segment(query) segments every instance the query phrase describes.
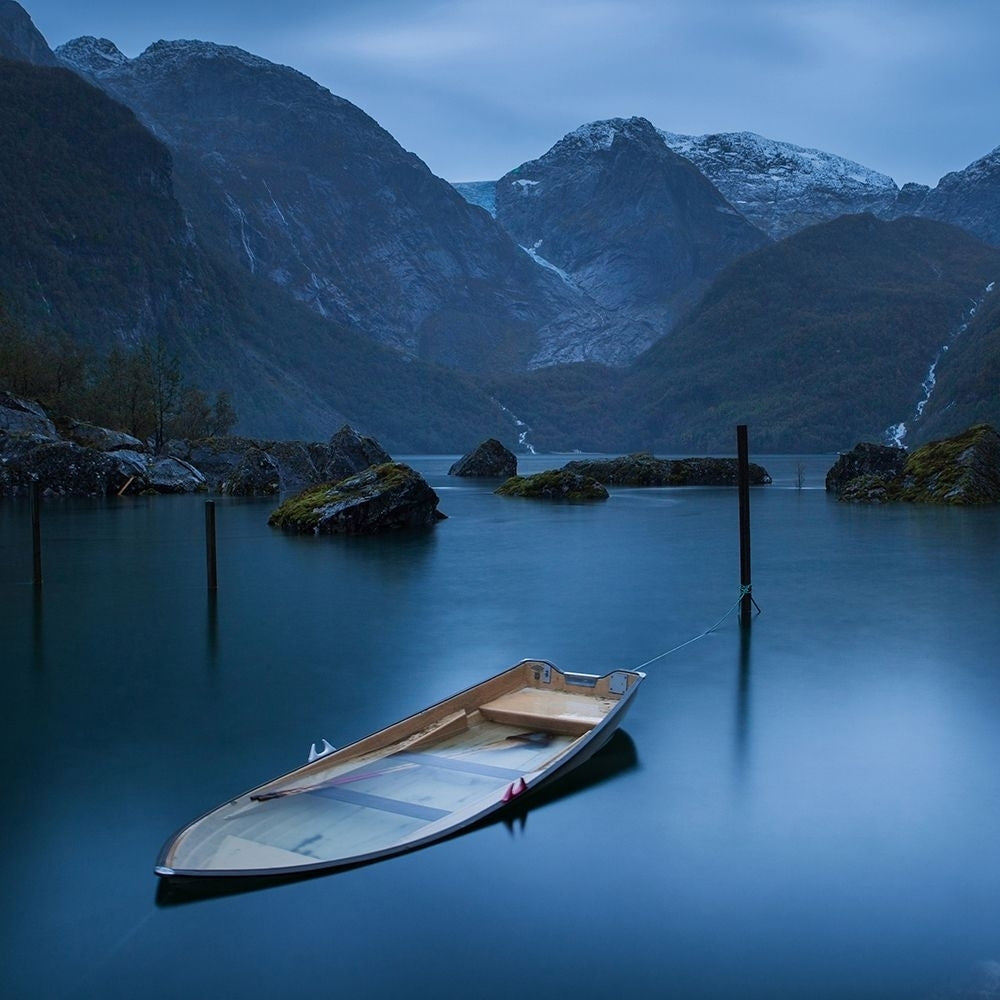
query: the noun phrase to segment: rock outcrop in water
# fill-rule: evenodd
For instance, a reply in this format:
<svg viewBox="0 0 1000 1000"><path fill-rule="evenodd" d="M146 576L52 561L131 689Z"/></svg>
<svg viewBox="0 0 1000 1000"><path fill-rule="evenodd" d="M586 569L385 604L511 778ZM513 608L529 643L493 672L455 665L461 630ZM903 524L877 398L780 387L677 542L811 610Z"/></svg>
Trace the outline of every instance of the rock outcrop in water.
<svg viewBox="0 0 1000 1000"><path fill-rule="evenodd" d="M841 455L826 477L827 489L836 493L842 502L881 503L892 501L970 505L1000 503L1000 435L991 425L979 424L952 438L931 442L908 455L904 450L871 444L860 444L851 452Z"/></svg>
<svg viewBox="0 0 1000 1000"><path fill-rule="evenodd" d="M608 491L593 477L564 469L546 471L528 476L515 476L507 480L495 491L498 495L516 497L576 502L585 501L606 500L609 496Z"/></svg>
<svg viewBox="0 0 1000 1000"><path fill-rule="evenodd" d="M736 486L738 479L737 459L707 458L688 458L676 460L658 459L647 453L635 453L611 459L570 461L564 468L568 471L590 476L606 485L659 487L676 486ZM750 485L765 485L771 483L771 477L763 467L755 463L749 463Z"/></svg>
<svg viewBox="0 0 1000 1000"><path fill-rule="evenodd" d="M873 489L877 492L885 488L886 484L901 474L906 463L908 452L903 448L862 441L850 451L839 454L835 463L827 473L825 487L828 492L833 492L841 499L856 501L863 499L865 489Z"/></svg>
<svg viewBox="0 0 1000 1000"><path fill-rule="evenodd" d="M422 476L405 464L389 462L371 467L362 472L335 483L313 487L286 501L271 514L268 524L296 533L369 535L400 529L429 527L446 516L437 510L439 498Z"/></svg>
<svg viewBox="0 0 1000 1000"><path fill-rule="evenodd" d="M517 460L515 455L500 442L494 438L490 438L454 463L449 470L449 475L464 477L508 478L517 474Z"/></svg>

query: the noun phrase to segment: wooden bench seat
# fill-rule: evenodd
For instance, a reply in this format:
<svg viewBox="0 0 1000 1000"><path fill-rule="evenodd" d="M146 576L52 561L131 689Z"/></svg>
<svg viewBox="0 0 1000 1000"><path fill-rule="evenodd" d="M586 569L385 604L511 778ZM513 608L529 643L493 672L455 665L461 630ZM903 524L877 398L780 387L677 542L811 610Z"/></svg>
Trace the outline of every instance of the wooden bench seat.
<svg viewBox="0 0 1000 1000"><path fill-rule="evenodd" d="M484 718L497 723L548 732L576 736L585 734L603 719L611 704L609 700L585 695L526 687L520 690L509 693L480 706L480 711Z"/></svg>

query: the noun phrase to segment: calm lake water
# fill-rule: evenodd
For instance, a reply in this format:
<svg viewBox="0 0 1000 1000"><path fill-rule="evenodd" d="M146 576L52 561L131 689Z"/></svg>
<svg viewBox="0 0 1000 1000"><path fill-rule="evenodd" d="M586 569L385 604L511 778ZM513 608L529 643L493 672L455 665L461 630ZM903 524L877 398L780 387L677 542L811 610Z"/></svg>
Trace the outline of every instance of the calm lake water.
<svg viewBox="0 0 1000 1000"><path fill-rule="evenodd" d="M0 685L6 717L0 734L6 766L2 832L8 899L0 919L6 997L402 997L952 998L999 986L1000 954L1000 511L837 505L821 489L833 456L759 457L776 482L752 492L754 594L763 611L745 635L730 615L715 632L652 664L620 737L572 779L515 815L408 855L325 877L181 903L159 892L152 865L166 836L204 810L303 761L312 742L347 743L531 655L589 673L636 666L709 628L738 600L737 502L735 489L616 490L605 505L553 505L494 497L491 484L447 478L447 457L409 459L439 492L447 519L425 534L368 539L287 537L265 525L272 502L217 498L220 591L214 604L205 594L203 496L44 503L44 588L33 591L28 503L0 501ZM522 459L522 472L562 465L561 456ZM806 489L795 488L797 462L805 464Z"/></svg>

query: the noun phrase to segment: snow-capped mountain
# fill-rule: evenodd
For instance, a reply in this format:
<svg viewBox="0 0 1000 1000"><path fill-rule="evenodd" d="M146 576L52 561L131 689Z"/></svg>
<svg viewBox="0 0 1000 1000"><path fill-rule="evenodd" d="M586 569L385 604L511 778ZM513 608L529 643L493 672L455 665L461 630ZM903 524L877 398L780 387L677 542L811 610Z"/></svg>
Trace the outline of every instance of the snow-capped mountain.
<svg viewBox="0 0 1000 1000"><path fill-rule="evenodd" d="M899 190L893 179L862 165L830 153L765 138L749 131L697 136L681 135L661 130L659 134L670 148L695 164L739 211L773 238L778 239L811 225L844 215L870 212L881 217L892 217Z"/></svg>
<svg viewBox="0 0 1000 1000"><path fill-rule="evenodd" d="M746 220L688 160L670 151L648 120L635 118L590 123L566 135L541 157L517 167L496 183L497 219L529 255L593 299L614 317L608 329L586 342L578 342L571 355L559 340L543 333L539 357L546 362L589 359L621 364L630 360L667 332L727 263L766 242L766 237Z"/></svg>

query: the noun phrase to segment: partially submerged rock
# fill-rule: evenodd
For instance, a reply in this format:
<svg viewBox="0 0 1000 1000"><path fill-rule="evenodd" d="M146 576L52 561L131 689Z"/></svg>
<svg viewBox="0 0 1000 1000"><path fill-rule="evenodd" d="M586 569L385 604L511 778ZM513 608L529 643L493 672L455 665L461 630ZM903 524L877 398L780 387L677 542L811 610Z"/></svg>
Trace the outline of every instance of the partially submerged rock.
<svg viewBox="0 0 1000 1000"><path fill-rule="evenodd" d="M139 481L146 471L146 456L126 451L109 453L88 448L66 441L45 439L35 435L0 435L0 495L16 495L26 493L36 481L45 494L65 496L101 496L117 492L129 483Z"/></svg>
<svg viewBox="0 0 1000 1000"><path fill-rule="evenodd" d="M1000 435L991 425L979 424L955 437L928 443L912 452L896 484L895 499L913 502L926 502L964 505L1000 503Z"/></svg>
<svg viewBox="0 0 1000 1000"><path fill-rule="evenodd" d="M738 463L736 459L714 458L658 459L648 453L635 453L610 459L572 461L563 466L566 470L590 476L606 485L656 487L679 486L736 486L738 482ZM764 485L772 483L771 477L763 467L755 463L749 463L749 485Z"/></svg>
<svg viewBox="0 0 1000 1000"><path fill-rule="evenodd" d="M1000 434L989 425L981 423L954 437L929 443L908 454L901 449L872 444L860 444L851 452L841 455L826 477L827 489L836 492L842 502L881 503L899 501L963 505L1000 503Z"/></svg>
<svg viewBox="0 0 1000 1000"><path fill-rule="evenodd" d="M845 490L852 481L867 477L873 477L885 484L890 482L902 473L908 457L906 449L896 446L890 446L868 442L858 443L851 451L839 454L836 461L827 474L825 482L825 489L846 500L851 498L843 496Z"/></svg>
<svg viewBox="0 0 1000 1000"><path fill-rule="evenodd" d="M603 485L591 476L565 469L557 469L526 476L514 476L502 484L495 492L500 495L505 496L546 499L578 502L585 501L606 500L610 496Z"/></svg>
<svg viewBox="0 0 1000 1000"><path fill-rule="evenodd" d="M390 462L376 465L336 483L310 487L300 494L285 501L271 514L268 523L296 533L367 535L406 528L429 527L446 516L437 510L439 498L422 476L405 464Z"/></svg>
<svg viewBox="0 0 1000 1000"><path fill-rule="evenodd" d="M517 460L515 455L500 442L493 437L479 444L472 452L465 455L451 466L448 474L461 477L508 478L517 474Z"/></svg>

